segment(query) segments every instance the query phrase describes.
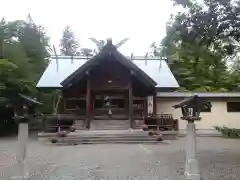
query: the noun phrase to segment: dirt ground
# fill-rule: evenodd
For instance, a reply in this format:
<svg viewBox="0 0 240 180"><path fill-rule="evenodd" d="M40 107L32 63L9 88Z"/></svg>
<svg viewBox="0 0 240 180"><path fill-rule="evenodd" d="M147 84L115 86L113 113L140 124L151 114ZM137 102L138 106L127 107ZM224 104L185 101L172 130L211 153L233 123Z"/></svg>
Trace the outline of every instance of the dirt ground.
<svg viewBox="0 0 240 180"><path fill-rule="evenodd" d="M171 142L171 144L146 145L138 144L116 144L94 145L60 146L49 144L31 139L28 145L27 162L31 180L108 180L156 180L171 180L184 179L184 153L183 149L185 144L185 138L181 138ZM198 152L198 156L201 172L204 180L218 180L222 179L227 180L234 180L240 179L240 140L234 139L229 139L213 137L197 137ZM18 167L15 163L15 157L17 144L15 139L0 139L0 170L1 174L0 179L10 179L16 175Z"/></svg>

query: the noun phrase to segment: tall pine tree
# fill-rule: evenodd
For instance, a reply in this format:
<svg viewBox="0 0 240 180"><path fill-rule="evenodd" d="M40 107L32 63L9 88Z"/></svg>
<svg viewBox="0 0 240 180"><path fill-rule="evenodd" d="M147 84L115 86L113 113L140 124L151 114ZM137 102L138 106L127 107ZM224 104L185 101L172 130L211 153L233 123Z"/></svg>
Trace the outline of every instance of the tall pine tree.
<svg viewBox="0 0 240 180"><path fill-rule="evenodd" d="M61 55L71 56L78 55L79 53L78 49L80 45L79 44L79 43L76 38L71 28L69 27L71 26L66 26L63 32L62 39L61 37L60 43L60 47L61 47L60 51Z"/></svg>

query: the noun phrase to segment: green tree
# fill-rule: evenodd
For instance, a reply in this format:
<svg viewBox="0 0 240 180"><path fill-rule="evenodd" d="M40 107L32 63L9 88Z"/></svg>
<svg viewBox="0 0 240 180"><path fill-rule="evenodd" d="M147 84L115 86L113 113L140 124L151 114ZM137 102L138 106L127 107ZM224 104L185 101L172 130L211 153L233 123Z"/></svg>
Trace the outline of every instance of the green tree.
<svg viewBox="0 0 240 180"><path fill-rule="evenodd" d="M39 79L41 74L45 69L48 63L48 59L50 55L49 53L50 49L49 40L44 31L43 27L34 25L27 25L22 28L23 33L19 36L19 40L21 45L25 52L27 57L30 59L29 63L31 63L37 76L36 75L36 79Z"/></svg>
<svg viewBox="0 0 240 180"><path fill-rule="evenodd" d="M18 99L18 93L20 93L36 95L37 93L35 86L46 65L46 60L49 55L49 46L48 39L44 33L43 30L38 28L38 26L21 20L10 22L2 21L0 24L1 46L0 50L1 54L0 65L0 77L1 81L0 86L0 95L2 100L2 104L5 103L14 103L14 101Z"/></svg>
<svg viewBox="0 0 240 180"><path fill-rule="evenodd" d="M47 64L47 60L49 56L49 43L48 39L45 34L43 28L33 23L33 21L29 22L19 20L8 22L3 19L0 23L0 114L1 112L0 121L0 127L1 129L0 134L8 133L17 130L17 125L14 121L10 121L12 114L6 111L6 107L10 108L14 108L15 104L20 101L19 93L20 93L36 97L36 96L41 97L45 93L39 92L36 88L36 84L44 69ZM51 92L48 92L49 96L51 95ZM44 107L48 107L46 103Z"/></svg>
<svg viewBox="0 0 240 180"><path fill-rule="evenodd" d="M80 46L78 41L77 41L75 36L71 28L69 27L71 26L66 26L63 32L63 33L62 37L60 41L60 45L61 49L60 48L61 55L71 56L78 55L79 55L79 53L78 49Z"/></svg>
<svg viewBox="0 0 240 180"><path fill-rule="evenodd" d="M239 3L234 3L230 0L204 0L202 4L198 3L197 1L191 0L186 1L180 0L173 0L176 5L182 6L185 10L182 12L174 16L172 15L170 20L166 27L167 34L160 44L161 48L161 56L168 57L170 66L174 74L177 78L181 86L185 87L189 90L214 91L220 91L233 90L235 89L229 86L230 83L229 78L231 74L228 69L227 61L231 55L231 59L237 55L237 50L235 41L239 42L239 21L240 23L239 16Z"/></svg>
<svg viewBox="0 0 240 180"><path fill-rule="evenodd" d="M89 48L82 48L81 51L81 55L88 57L90 57L94 56L95 52L95 51Z"/></svg>

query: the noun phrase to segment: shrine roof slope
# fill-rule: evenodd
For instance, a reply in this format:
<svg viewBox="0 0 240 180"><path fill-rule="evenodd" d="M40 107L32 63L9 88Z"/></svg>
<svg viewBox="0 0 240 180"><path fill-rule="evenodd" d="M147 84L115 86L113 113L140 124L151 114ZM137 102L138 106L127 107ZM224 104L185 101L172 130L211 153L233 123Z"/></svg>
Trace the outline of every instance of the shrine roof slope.
<svg viewBox="0 0 240 180"><path fill-rule="evenodd" d="M68 77L87 62L88 61L85 56L70 57L64 56L60 56L56 59L54 55L51 59L49 64L42 76L37 84L37 87L41 88L46 87L50 87L55 88L62 87L61 83ZM144 72L153 80L157 83L156 87L165 88L177 88L180 86L179 85L168 66L165 60L153 59L146 60L142 57L134 57L136 58L125 57L131 61L140 69Z"/></svg>
<svg viewBox="0 0 240 180"><path fill-rule="evenodd" d="M118 51L116 46L112 44L112 39L108 39L106 45L103 46L101 50L88 60L85 64L80 67L74 72L67 77L62 83L61 81L61 85L65 88L71 87L73 85L78 83L86 74L90 70L95 66L98 66L103 63L103 65L106 61L111 59L112 63L114 61L119 63L129 70L132 74L134 76L141 82L148 87L155 87L158 83L153 79L141 69L134 63L125 56Z"/></svg>

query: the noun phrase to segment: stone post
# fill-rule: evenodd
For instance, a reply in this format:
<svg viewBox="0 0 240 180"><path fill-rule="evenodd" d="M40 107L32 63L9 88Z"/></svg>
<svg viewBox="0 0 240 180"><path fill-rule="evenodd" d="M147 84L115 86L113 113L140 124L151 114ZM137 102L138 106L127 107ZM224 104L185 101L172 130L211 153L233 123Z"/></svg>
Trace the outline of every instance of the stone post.
<svg viewBox="0 0 240 180"><path fill-rule="evenodd" d="M18 144L16 160L17 160L17 166L18 172L17 170L18 176L13 179L26 180L29 178L28 167L27 169L26 158L27 151L28 133L28 119L24 117L20 119L18 131Z"/></svg>
<svg viewBox="0 0 240 180"><path fill-rule="evenodd" d="M194 95L173 106L175 108L181 108L182 114L183 115L180 119L185 120L188 122L187 127L186 144L185 151L186 156L185 163L185 176L187 180L202 180L201 176L198 163L196 156L196 131L194 121L198 121L201 120L200 114L201 110L204 106L209 107L211 107L211 104L205 100L200 99L198 95Z"/></svg>
<svg viewBox="0 0 240 180"><path fill-rule="evenodd" d="M186 147L185 151L186 153L185 170L185 176L187 180L201 180L201 176L200 174L198 162L196 156L196 134L194 121L188 121L187 128L186 143Z"/></svg>

